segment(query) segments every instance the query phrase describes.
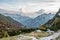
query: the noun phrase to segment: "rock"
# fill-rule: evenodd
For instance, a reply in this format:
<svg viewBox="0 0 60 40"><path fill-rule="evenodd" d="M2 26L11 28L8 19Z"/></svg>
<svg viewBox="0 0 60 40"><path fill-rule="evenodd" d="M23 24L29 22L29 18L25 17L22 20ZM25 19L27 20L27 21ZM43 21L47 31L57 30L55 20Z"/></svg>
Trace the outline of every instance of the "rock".
<svg viewBox="0 0 60 40"><path fill-rule="evenodd" d="M40 38L39 40L52 40L48 37L42 37L44 38Z"/></svg>
<svg viewBox="0 0 60 40"><path fill-rule="evenodd" d="M49 29L47 29L47 33L52 34L55 32L53 31L52 31Z"/></svg>
<svg viewBox="0 0 60 40"><path fill-rule="evenodd" d="M39 33L43 31L40 30L36 30L35 32Z"/></svg>

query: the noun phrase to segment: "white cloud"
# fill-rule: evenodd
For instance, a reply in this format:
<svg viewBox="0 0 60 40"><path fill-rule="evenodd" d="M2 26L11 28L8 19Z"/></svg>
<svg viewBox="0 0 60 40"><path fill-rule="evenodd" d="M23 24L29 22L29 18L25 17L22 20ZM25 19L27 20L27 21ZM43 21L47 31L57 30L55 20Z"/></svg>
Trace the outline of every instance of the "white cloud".
<svg viewBox="0 0 60 40"><path fill-rule="evenodd" d="M29 12L34 12L38 10L43 9L49 12L54 11L55 13L58 9L59 7L60 9L60 0L0 0L0 8L2 9L11 10L18 11L21 7L23 11L24 12L28 12L21 15L23 15L33 17L39 16L36 14L32 13L28 13Z"/></svg>
<svg viewBox="0 0 60 40"><path fill-rule="evenodd" d="M60 5L59 1L60 2L59 0L5 0L7 1L2 1L0 4L0 8L6 9L9 10L20 10L18 9L23 8L23 11L26 12L33 12L40 9L45 9L46 11L50 10L50 12L52 8L55 12L57 10L54 10L60 7L59 3Z"/></svg>

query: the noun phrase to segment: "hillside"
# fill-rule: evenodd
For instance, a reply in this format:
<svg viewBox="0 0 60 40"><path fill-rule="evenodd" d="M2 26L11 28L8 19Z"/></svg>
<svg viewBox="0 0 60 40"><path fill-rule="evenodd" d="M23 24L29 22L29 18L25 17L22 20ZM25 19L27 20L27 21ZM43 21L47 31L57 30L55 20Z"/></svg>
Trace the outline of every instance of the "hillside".
<svg viewBox="0 0 60 40"><path fill-rule="evenodd" d="M12 19L11 17L2 15L1 13L0 15L0 23L2 23L6 25L8 24L9 25L14 25L18 27L23 26L22 24Z"/></svg>
<svg viewBox="0 0 60 40"><path fill-rule="evenodd" d="M16 31L18 33L17 31L22 29L23 27L24 26L20 23L12 19L11 17L2 15L1 13L0 16L0 38L2 33L3 35L6 31L10 34L8 35L14 35L16 34L14 31ZM13 33L13 32L15 33L13 34Z"/></svg>
<svg viewBox="0 0 60 40"><path fill-rule="evenodd" d="M52 19L47 22L43 25L41 25L45 27L43 28L48 28L52 30L56 31L60 29L60 8L58 11Z"/></svg>
<svg viewBox="0 0 60 40"><path fill-rule="evenodd" d="M54 30L59 30L60 28L60 9L59 9L55 16L53 18L51 24L51 28L49 29Z"/></svg>

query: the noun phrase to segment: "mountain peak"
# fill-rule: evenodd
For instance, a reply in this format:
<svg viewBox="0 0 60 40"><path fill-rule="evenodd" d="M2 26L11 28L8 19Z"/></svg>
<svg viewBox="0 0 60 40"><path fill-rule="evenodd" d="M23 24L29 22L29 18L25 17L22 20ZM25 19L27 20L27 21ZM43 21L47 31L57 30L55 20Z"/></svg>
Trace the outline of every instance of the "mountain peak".
<svg viewBox="0 0 60 40"><path fill-rule="evenodd" d="M58 13L60 13L60 9L59 7Z"/></svg>
<svg viewBox="0 0 60 40"><path fill-rule="evenodd" d="M55 16L60 16L60 7L59 9Z"/></svg>
<svg viewBox="0 0 60 40"><path fill-rule="evenodd" d="M59 9L60 11L60 8Z"/></svg>
<svg viewBox="0 0 60 40"><path fill-rule="evenodd" d="M41 9L36 12L36 13L40 14L44 13L45 10L43 9Z"/></svg>

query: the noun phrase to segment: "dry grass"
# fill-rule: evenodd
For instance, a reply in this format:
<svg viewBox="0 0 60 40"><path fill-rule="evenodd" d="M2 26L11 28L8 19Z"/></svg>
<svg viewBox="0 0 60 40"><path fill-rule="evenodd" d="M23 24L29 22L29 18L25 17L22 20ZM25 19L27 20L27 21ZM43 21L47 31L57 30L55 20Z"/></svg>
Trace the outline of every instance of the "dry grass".
<svg viewBox="0 0 60 40"><path fill-rule="evenodd" d="M16 40L16 38L14 37L6 37L8 38L4 38L0 39L1 40Z"/></svg>
<svg viewBox="0 0 60 40"><path fill-rule="evenodd" d="M48 36L48 33L46 32L41 32L39 33L33 32L29 34L31 35L29 36L33 36L37 38L44 37Z"/></svg>
<svg viewBox="0 0 60 40"><path fill-rule="evenodd" d="M36 37L37 39L41 37L45 37L49 35L48 34L47 32L41 32L39 33L35 32L31 32L31 33L19 34L24 36L18 36L20 35L16 36L5 38L0 39L1 40L22 40L20 39L25 40L32 40L31 37Z"/></svg>

